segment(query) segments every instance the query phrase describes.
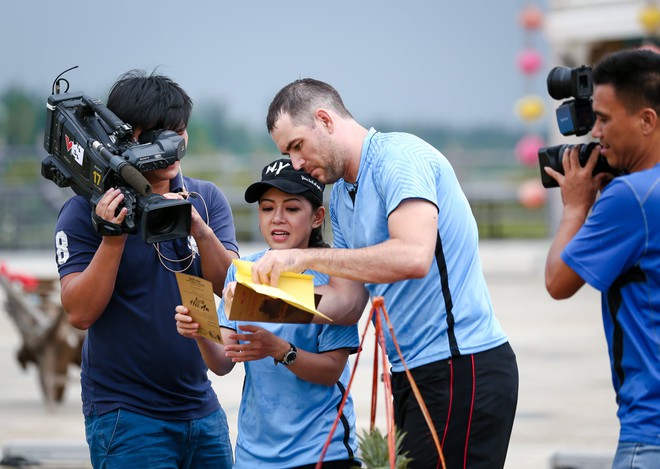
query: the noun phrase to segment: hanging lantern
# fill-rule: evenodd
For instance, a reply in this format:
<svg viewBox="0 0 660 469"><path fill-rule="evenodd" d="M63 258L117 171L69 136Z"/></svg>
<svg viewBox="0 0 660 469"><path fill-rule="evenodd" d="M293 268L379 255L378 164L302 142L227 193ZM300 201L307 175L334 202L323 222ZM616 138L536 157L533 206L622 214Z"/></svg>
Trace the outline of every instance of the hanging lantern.
<svg viewBox="0 0 660 469"><path fill-rule="evenodd" d="M526 166L536 166L538 163L538 149L546 145L543 138L537 135L528 135L521 138L515 146L515 155L520 163Z"/></svg>
<svg viewBox="0 0 660 469"><path fill-rule="evenodd" d="M642 8L639 13L638 20L645 32L650 34L656 32L660 27L660 8L652 4L648 4Z"/></svg>
<svg viewBox="0 0 660 469"><path fill-rule="evenodd" d="M527 48L522 51L518 54L517 61L519 69L526 75L530 75L536 73L540 69L542 62L542 58L539 52L531 48Z"/></svg>
<svg viewBox="0 0 660 469"><path fill-rule="evenodd" d="M515 105L515 109L518 116L523 122L532 122L542 117L545 111L545 103L541 97L534 95L528 95L518 100Z"/></svg>
<svg viewBox="0 0 660 469"><path fill-rule="evenodd" d="M519 16L519 21L523 28L527 30L535 30L539 29L542 25L543 21L543 14L539 7L533 4L529 4L522 9Z"/></svg>
<svg viewBox="0 0 660 469"><path fill-rule="evenodd" d="M545 204L547 196L547 191L543 186L539 178L535 178L526 181L521 184L518 190L518 199L522 206L530 210L536 210L540 208Z"/></svg>

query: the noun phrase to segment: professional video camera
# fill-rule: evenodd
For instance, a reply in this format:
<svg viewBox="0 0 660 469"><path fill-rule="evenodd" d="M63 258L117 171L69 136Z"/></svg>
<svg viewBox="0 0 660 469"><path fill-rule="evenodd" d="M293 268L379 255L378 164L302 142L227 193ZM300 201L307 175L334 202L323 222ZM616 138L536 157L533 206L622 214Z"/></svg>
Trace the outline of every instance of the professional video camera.
<svg viewBox="0 0 660 469"><path fill-rule="evenodd" d="M191 205L187 200L167 199L161 195L153 193L151 186L141 172L167 167L185 156L185 140L174 131L164 130L140 134L140 143L131 142L133 129L121 120L98 100L77 92L59 94L56 92L48 98L44 146L49 155L42 161L41 174L61 187L71 187L76 194L86 197L92 204L92 220L98 232L103 235L133 234L140 231L145 242L152 243L185 237L190 234L191 220ZM110 223L96 216L94 209L103 194L112 187L120 188L125 198L118 210L125 206L129 211L121 226ZM143 135L150 141L144 142Z"/></svg>
<svg viewBox="0 0 660 469"><path fill-rule="evenodd" d="M556 109L556 116L559 129L564 136L581 136L587 134L592 128L595 122L591 98L593 90L592 71L590 67L584 65L576 68L556 67L551 70L547 78L547 87L549 95L556 100L571 98L575 98L564 102ZM542 184L545 188L558 187L557 182L545 172L544 167L550 167L561 174L564 174L562 162L564 151L573 146L568 144L539 148L538 153ZM616 176L622 174L622 171L610 167L605 158L599 154L593 174L607 172ZM585 165L592 151L598 143L591 142L585 145L580 145L579 152L579 162L581 166Z"/></svg>

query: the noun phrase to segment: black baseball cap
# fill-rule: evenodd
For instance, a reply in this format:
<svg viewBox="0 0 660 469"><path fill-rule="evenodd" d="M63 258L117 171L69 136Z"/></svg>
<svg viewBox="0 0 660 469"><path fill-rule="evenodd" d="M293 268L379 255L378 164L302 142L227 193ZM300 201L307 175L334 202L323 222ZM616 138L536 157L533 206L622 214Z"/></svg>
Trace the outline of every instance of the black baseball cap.
<svg viewBox="0 0 660 469"><path fill-rule="evenodd" d="M323 197L324 185L312 176L302 170L295 170L289 158L283 158L270 163L263 168L261 181L251 184L247 189L245 193L245 198L246 202L251 203L258 201L262 194L267 190L274 187L286 193L293 194L303 194L308 193L319 205L323 205Z"/></svg>

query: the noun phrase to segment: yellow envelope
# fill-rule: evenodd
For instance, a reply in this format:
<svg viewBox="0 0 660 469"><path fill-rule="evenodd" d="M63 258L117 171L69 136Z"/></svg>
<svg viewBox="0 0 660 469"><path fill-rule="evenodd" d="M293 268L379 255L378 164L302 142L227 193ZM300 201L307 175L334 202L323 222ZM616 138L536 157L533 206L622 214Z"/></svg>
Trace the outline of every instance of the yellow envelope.
<svg viewBox="0 0 660 469"><path fill-rule="evenodd" d="M314 292L313 275L283 272L280 277L277 287L252 282L252 262L241 260L233 260L236 270L236 277L237 285L231 309L228 316L231 320L294 323L307 323L312 321L312 315L317 315L329 321L333 321L322 313L316 310L319 298Z"/></svg>

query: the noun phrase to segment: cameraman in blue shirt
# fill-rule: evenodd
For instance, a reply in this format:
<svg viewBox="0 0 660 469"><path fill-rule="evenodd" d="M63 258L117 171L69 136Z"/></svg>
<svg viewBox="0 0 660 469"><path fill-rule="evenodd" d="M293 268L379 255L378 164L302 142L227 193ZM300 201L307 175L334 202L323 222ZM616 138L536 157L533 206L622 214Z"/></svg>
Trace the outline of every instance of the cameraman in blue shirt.
<svg viewBox="0 0 660 469"><path fill-rule="evenodd" d="M613 385L617 396L620 437L613 468L660 468L660 262L660 53L639 49L615 52L604 57L593 69L593 109L596 119L591 135L600 141L583 168L579 163L577 147L565 152L562 160L564 175L550 168L544 170L559 183L563 204L562 218L546 261L546 287L553 298L562 299L574 295L586 282L602 293L602 314L609 351ZM600 153L611 167L627 171L629 174L614 178L605 172L592 175Z"/></svg>

